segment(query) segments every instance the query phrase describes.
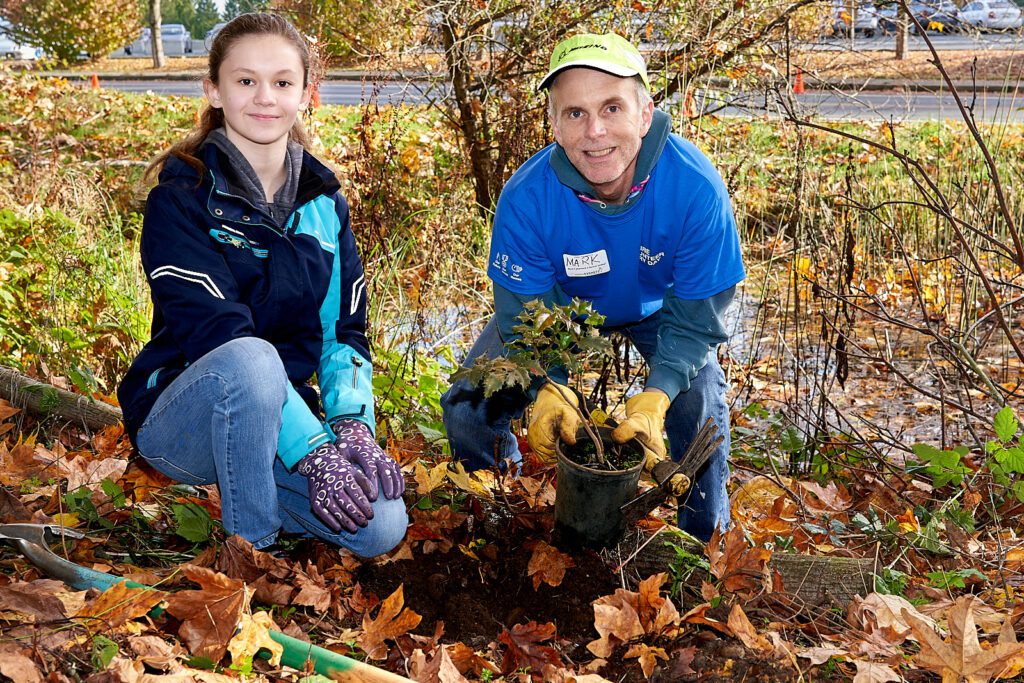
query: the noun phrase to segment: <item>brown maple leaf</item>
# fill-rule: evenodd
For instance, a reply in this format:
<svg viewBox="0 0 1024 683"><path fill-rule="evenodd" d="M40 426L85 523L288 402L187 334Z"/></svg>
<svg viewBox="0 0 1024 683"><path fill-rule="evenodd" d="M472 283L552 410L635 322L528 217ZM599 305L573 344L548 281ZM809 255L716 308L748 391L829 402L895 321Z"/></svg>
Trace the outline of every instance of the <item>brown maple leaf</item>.
<svg viewBox="0 0 1024 683"><path fill-rule="evenodd" d="M487 670L494 674L500 673L498 669L485 658L463 643L459 642L447 647L449 655L460 673L465 674L471 670L476 677L481 677L483 671Z"/></svg>
<svg viewBox="0 0 1024 683"><path fill-rule="evenodd" d="M369 612L363 615L362 623L363 633L356 641L371 659L387 659L388 649L384 642L389 639L394 639L409 632L420 623L422 617L404 606L404 585L400 585L397 590L382 602L377 618L371 618Z"/></svg>
<svg viewBox="0 0 1024 683"><path fill-rule="evenodd" d="M84 606L75 616L92 633L115 631L128 622L145 615L166 598L165 592L145 587L130 587L124 580L107 589L94 600Z"/></svg>
<svg viewBox="0 0 1024 683"><path fill-rule="evenodd" d="M430 656L422 649L415 650L410 658L410 673L415 681L436 681L440 683L469 683L452 660L447 647L442 645Z"/></svg>
<svg viewBox="0 0 1024 683"><path fill-rule="evenodd" d="M728 618L727 624L737 638L749 649L760 654L771 654L774 649L773 645L764 637L759 634L739 604L734 604Z"/></svg>
<svg viewBox="0 0 1024 683"><path fill-rule="evenodd" d="M667 573L657 573L641 581L638 587L636 604L637 612L646 634L651 636L674 635L680 623L680 616L673 602L661 595L661 587L668 578Z"/></svg>
<svg viewBox="0 0 1024 683"><path fill-rule="evenodd" d="M543 582L555 587L560 585L568 568L575 566L571 556L563 553L543 541L538 541L534 547L528 566L528 575L532 577L534 590L538 589L539 585Z"/></svg>
<svg viewBox="0 0 1024 683"><path fill-rule="evenodd" d="M179 633L192 653L197 656L204 656L216 663L224 656L229 642L235 631L243 610L247 609L251 596L244 583L208 569L184 564L180 569L188 579L200 585L202 589L181 591L169 595L167 611L182 621Z"/></svg>
<svg viewBox="0 0 1024 683"><path fill-rule="evenodd" d="M16 621L16 615L25 615L23 621L29 622L56 621L65 619L67 614L79 610L84 603L84 598L79 597L75 609L69 611L67 599L62 599L62 595L71 595L64 582L48 579L41 579L31 582L16 581L6 586L0 586L0 612L5 612L7 620ZM79 596L84 596L84 591L73 594Z"/></svg>
<svg viewBox="0 0 1024 683"><path fill-rule="evenodd" d="M734 524L725 535L724 549L720 549L721 540L720 531L716 529L706 547L713 575L722 581L723 589L738 594L752 595L753 593L771 589L771 576L767 566L771 556L771 551L762 547L751 548L745 540L743 530Z"/></svg>
<svg viewBox="0 0 1024 683"><path fill-rule="evenodd" d="M942 676L944 682L966 679L967 683L986 683L1014 665L1024 652L1024 644L1017 642L1010 619L1006 620L997 643L988 649L981 649L973 614L976 597L971 594L958 598L948 616L949 637L945 640L922 619L907 610L903 610L903 617L918 638L922 649L914 660L919 666Z"/></svg>
<svg viewBox="0 0 1024 683"><path fill-rule="evenodd" d="M645 630L636 609L636 594L622 589L617 589L614 595L601 597L594 601L595 627L601 637L589 643L586 648L598 657L607 658L612 654L616 646L628 642L645 634Z"/></svg>
<svg viewBox="0 0 1024 683"><path fill-rule="evenodd" d="M650 679L657 664L658 659L668 661L668 656L664 649L660 647L653 647L643 643L637 643L630 647L630 649L625 653L624 658L638 658L643 673L646 678Z"/></svg>
<svg viewBox="0 0 1024 683"><path fill-rule="evenodd" d="M505 630L499 635L499 641L507 646L502 665L502 673L508 674L522 666L532 673L540 673L547 664L558 666L561 662L560 654L552 647L542 644L554 638L556 629L553 623L539 624L531 620L525 625L519 624L514 626L511 631Z"/></svg>

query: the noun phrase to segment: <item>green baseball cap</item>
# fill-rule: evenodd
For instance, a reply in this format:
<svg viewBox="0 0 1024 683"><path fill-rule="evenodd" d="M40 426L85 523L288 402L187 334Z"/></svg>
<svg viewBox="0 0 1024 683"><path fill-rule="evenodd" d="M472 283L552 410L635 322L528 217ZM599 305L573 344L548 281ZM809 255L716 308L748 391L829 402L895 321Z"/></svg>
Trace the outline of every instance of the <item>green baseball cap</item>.
<svg viewBox="0 0 1024 683"><path fill-rule="evenodd" d="M556 46L551 57L549 71L539 86L541 90L549 88L555 77L563 70L575 67L588 67L621 77L639 76L649 90L650 86L647 74L645 60L635 46L617 34L607 33L605 34L579 34L564 40Z"/></svg>

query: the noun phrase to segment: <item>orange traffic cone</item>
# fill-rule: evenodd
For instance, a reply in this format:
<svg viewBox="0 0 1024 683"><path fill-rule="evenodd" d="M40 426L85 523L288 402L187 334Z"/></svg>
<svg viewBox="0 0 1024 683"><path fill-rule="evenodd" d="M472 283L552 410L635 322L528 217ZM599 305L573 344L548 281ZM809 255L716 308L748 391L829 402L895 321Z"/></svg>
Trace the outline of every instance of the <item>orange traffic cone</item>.
<svg viewBox="0 0 1024 683"><path fill-rule="evenodd" d="M98 75L95 73L93 73L90 80L92 89L96 90L100 89L100 85Z"/></svg>
<svg viewBox="0 0 1024 683"><path fill-rule="evenodd" d="M805 91L802 69L797 67L794 78L793 87L793 94L803 94Z"/></svg>

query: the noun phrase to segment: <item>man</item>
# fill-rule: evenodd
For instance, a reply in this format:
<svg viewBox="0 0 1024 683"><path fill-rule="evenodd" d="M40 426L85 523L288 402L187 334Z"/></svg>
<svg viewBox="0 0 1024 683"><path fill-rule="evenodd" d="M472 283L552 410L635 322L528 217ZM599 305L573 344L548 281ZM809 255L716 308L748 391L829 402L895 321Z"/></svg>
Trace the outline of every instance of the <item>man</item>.
<svg viewBox="0 0 1024 683"><path fill-rule="evenodd" d="M626 400L626 418L612 435L618 442L638 437L649 448L648 467L667 456L662 431L666 428L673 458L678 460L708 416L727 437L700 473L685 500L680 499L679 526L704 540L729 522L729 503L725 487L728 474L729 428L725 378L716 358L716 347L728 339L722 318L744 273L735 223L724 182L708 160L694 145L670 133L670 117L653 107L644 59L633 45L615 34L582 34L558 44L540 88L549 90L549 115L556 142L537 153L516 172L503 189L495 215L488 273L493 282L495 314L469 353L467 366L479 355L499 355L525 302L535 299L563 304L574 296L592 302L594 309L607 317L603 332L619 332L630 340L652 367L643 391ZM454 455L472 469L493 466L498 459L520 460L517 443L510 431L510 420L520 416L528 400L501 393L485 401L481 390L462 380L442 397L444 419ZM555 439L573 442L578 424L573 393L546 386L536 393L527 439L540 459L553 460Z"/></svg>

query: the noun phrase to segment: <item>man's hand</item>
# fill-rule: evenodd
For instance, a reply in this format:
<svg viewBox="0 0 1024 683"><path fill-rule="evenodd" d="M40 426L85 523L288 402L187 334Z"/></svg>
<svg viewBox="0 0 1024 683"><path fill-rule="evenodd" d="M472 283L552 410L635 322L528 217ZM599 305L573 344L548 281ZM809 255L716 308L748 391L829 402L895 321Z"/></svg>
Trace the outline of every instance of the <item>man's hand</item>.
<svg viewBox="0 0 1024 683"><path fill-rule="evenodd" d="M560 437L562 441L568 444L576 444L576 433L580 426L577 396L568 387L548 382L539 391L532 410L527 436L528 443L541 461L548 463L553 462L556 456L555 448L556 440Z"/></svg>
<svg viewBox="0 0 1024 683"><path fill-rule="evenodd" d="M626 401L626 418L610 435L616 443L623 443L635 438L643 444L646 450L644 469L650 474L656 464L668 458L663 435L665 416L671 402L667 396L659 390L641 392ZM686 475L679 473L672 476L669 484L674 496L680 496L689 488L690 482Z"/></svg>
<svg viewBox="0 0 1024 683"><path fill-rule="evenodd" d="M401 497L405 489L405 482L399 464L384 451L376 442L365 423L351 418L343 418L333 422L330 427L336 436L334 444L341 454L351 462L358 464L367 478L370 488L367 493L370 503L377 500L380 488L388 501Z"/></svg>
<svg viewBox="0 0 1024 683"><path fill-rule="evenodd" d="M359 527L365 527L374 514L369 499L370 484L365 474L343 455L332 442L318 447L299 461L296 470L307 477L311 509L332 531L339 532L343 529L351 533L356 533Z"/></svg>

